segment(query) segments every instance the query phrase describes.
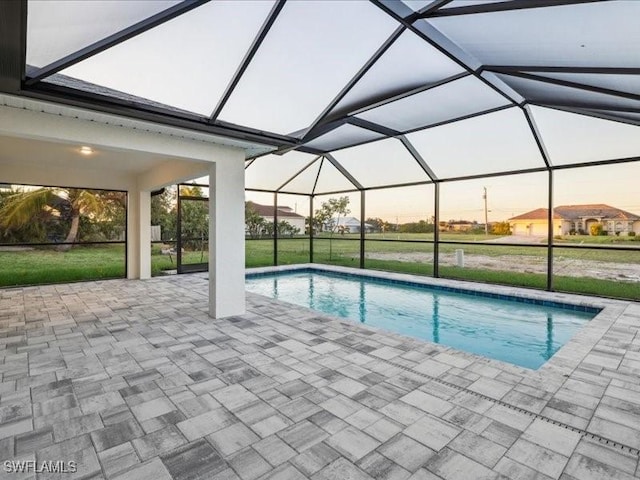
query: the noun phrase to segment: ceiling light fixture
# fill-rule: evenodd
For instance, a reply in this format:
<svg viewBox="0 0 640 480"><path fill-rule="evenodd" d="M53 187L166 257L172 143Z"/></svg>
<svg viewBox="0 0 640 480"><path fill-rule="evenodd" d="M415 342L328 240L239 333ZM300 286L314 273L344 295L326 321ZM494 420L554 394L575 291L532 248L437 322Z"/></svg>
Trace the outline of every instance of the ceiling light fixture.
<svg viewBox="0 0 640 480"><path fill-rule="evenodd" d="M80 153L84 155L90 155L94 153L93 149L91 147L87 146L82 146L80 149Z"/></svg>

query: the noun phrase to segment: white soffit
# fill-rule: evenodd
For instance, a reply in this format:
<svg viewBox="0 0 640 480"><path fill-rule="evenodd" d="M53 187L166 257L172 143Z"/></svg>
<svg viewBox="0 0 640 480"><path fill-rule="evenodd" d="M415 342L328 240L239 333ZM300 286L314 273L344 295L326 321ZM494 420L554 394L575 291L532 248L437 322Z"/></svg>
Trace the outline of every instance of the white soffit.
<svg viewBox="0 0 640 480"><path fill-rule="evenodd" d="M250 157L273 151L275 147L240 140L232 139L197 131L168 126L100 112L22 97L0 94L0 106L3 106L82 120L129 129L134 129L161 135L238 148L245 150L245 156Z"/></svg>

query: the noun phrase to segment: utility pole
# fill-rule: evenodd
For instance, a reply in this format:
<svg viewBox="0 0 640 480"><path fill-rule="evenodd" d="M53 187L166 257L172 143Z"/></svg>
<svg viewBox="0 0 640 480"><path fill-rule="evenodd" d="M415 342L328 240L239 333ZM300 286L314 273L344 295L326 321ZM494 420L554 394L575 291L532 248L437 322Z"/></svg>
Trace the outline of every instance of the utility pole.
<svg viewBox="0 0 640 480"><path fill-rule="evenodd" d="M484 208L485 229L485 235L488 235L489 231L488 224L488 217L487 196L487 188L483 186L484 194L483 192Z"/></svg>

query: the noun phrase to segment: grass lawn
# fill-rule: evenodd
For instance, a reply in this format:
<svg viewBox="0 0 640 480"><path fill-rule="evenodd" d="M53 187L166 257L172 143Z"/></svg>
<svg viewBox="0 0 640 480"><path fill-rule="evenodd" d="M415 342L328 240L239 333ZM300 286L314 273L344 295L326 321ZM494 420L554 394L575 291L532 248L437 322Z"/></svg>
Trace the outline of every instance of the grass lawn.
<svg viewBox="0 0 640 480"><path fill-rule="evenodd" d="M554 236L554 244L586 244L595 246L602 245L613 245L640 246L640 236L633 237L625 235L617 236L613 235L605 236L575 235L567 235L560 238ZM488 234L490 235L467 233L461 233L441 232L439 236L441 241L464 242L498 241L505 236ZM366 233L365 238L369 240L434 240L434 234L424 234L402 233L386 232L388 233ZM341 236L336 234L333 239L344 238L359 238L359 234L348 234ZM539 238L533 237L531 243L545 245L547 241L541 242ZM327 234L321 234L319 238L327 237Z"/></svg>
<svg viewBox="0 0 640 480"><path fill-rule="evenodd" d="M75 247L66 252L60 252L53 250L38 250L14 252L0 252L0 286L24 285L67 282L83 280L113 278L123 277L125 273L125 250L124 245L96 245L92 246Z"/></svg>
<svg viewBox="0 0 640 480"><path fill-rule="evenodd" d="M523 255L546 256L546 245L541 244L537 247L510 246L478 244L480 245L466 245L440 244L440 252L444 254L452 254L458 249L462 249L469 255L476 254L490 256ZM422 243L415 240L424 240L425 234L401 234L401 242L384 240L367 241L365 247L367 253L430 253L434 250L432 244ZM634 263L640 260L640 253L633 252L597 250L597 245L592 249L563 248L558 244L554 249L555 255L577 260L594 260L617 263ZM329 262L329 246L331 242L332 256L340 256L359 255L359 242L354 234L343 237L337 236L331 241L326 237L314 238L314 261L321 263ZM309 248L308 239L278 239L279 264L304 263L309 261ZM273 264L273 242L269 240L246 240L246 267L268 266ZM460 237L475 237L457 234L456 237L461 241Z"/></svg>
<svg viewBox="0 0 640 480"><path fill-rule="evenodd" d="M440 277L542 289L546 288L546 275L542 274L474 268L461 268L441 262ZM554 275L555 290L562 291L640 300L640 287L638 283ZM358 236L352 234L344 237L337 236L333 238L331 260L329 256L329 239L321 237L314 239L314 262L353 267L359 267L359 247ZM460 245L440 244L441 254L452 254L461 247L467 256L480 255L491 257L513 256L516 263L519 256L536 256L546 262L547 246L534 247L487 245ZM434 245L405 240L427 239L427 234L400 234L401 242L383 241L379 233L379 241L367 241L365 247L367 253L391 254L418 253L432 255ZM640 263L640 252L610 251L597 250L593 249L573 249L557 247L553 251L556 259L593 260L621 264ZM433 274L433 262L403 261L391 258L387 260L370 258L365 259L365 268L429 276ZM278 239L278 263L282 265L309 262L309 245L307 239ZM268 240L247 240L246 245L246 267L273 266L273 242ZM448 234L461 241L472 241L472 235Z"/></svg>
<svg viewBox="0 0 640 480"><path fill-rule="evenodd" d="M640 246L640 236L629 236L625 235L617 236L613 235L601 236L579 235L571 235L567 236L563 236L560 240L559 238L554 238L554 244L571 243L601 245L609 245Z"/></svg>
<svg viewBox="0 0 640 480"><path fill-rule="evenodd" d="M84 280L95 280L113 278L123 278L125 274L125 250L124 245L96 245L90 246L75 247L66 252L61 252L51 249L44 249L14 252L0 252L0 287L7 286L60 283ZM176 268L176 256L161 255L159 249L153 249L152 260L152 275L158 275L165 270L171 270ZM186 252L183 256L183 263L200 263L201 258L208 262L208 255L206 251L202 257L200 252Z"/></svg>
<svg viewBox="0 0 640 480"><path fill-rule="evenodd" d="M367 233L364 237L368 240L399 240L410 241L423 240L434 241L434 233L423 234L415 233L402 233L388 232L386 233ZM475 234L467 233L456 233L440 232L439 239L443 241L477 242L491 240L495 240L502 237L494 235ZM343 237L359 238L359 234L347 234ZM341 237L337 235L335 235L334 239ZM322 234L319 238L321 238L326 235Z"/></svg>
<svg viewBox="0 0 640 480"><path fill-rule="evenodd" d="M164 271L177 269L177 259L175 254L171 255L162 254L159 248L152 247L152 251L151 262L152 276L158 276ZM196 252L184 252L182 255L182 264L191 264L208 263L208 252L202 252L198 251Z"/></svg>
<svg viewBox="0 0 640 480"><path fill-rule="evenodd" d="M59 252L52 250L37 250L21 252L0 252L0 286L25 285L123 277L125 273L124 245L103 245L88 247L77 247L67 252ZM391 242L381 234L367 235L366 253L379 254L379 258L366 258L365 263L366 268L430 276L434 273L432 261L402 260L400 254L421 254L410 258L431 258L434 245L415 241ZM448 261L440 264L441 277L536 288L546 288L546 275L484 268L461 268L451 265L450 256ZM640 287L637 283L565 276L560 269L554 279L556 290L640 300ZM314 262L359 267L359 243L357 234L343 237L336 236L331 243L328 238L319 237L314 240ZM534 247L486 245L456 245L440 244L440 252L445 255L451 254L458 248L463 248L466 256L481 255L488 257L511 256L518 262L518 256L539 256L542 262L546 257L546 246ZM625 264L640 264L640 252L600 251L595 249L564 249L559 246L554 249L556 257L580 260L594 260ZM309 263L309 239L278 239L278 264ZM246 267L273 266L273 242L268 240L247 240L246 245ZM176 256L162 255L159 246L152 249L152 275L158 275L163 271L176 269ZM207 252L185 252L184 263L197 263L208 260ZM447 234L460 240L483 241L485 236ZM425 240L430 236L419 234L400 234L401 240Z"/></svg>

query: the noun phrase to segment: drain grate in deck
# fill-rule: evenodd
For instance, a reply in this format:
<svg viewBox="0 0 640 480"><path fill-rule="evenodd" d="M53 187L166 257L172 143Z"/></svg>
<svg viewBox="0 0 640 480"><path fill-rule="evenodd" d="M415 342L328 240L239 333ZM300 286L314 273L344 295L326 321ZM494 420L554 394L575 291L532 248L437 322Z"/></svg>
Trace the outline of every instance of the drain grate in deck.
<svg viewBox="0 0 640 480"><path fill-rule="evenodd" d="M508 403L468 389L458 385L421 372L416 371L409 367L389 360L381 360L386 363L393 366L407 371L445 386L483 399L528 416L563 428L580 434L584 437L594 440L637 456L640 456L640 450L630 446L570 425Z"/></svg>

